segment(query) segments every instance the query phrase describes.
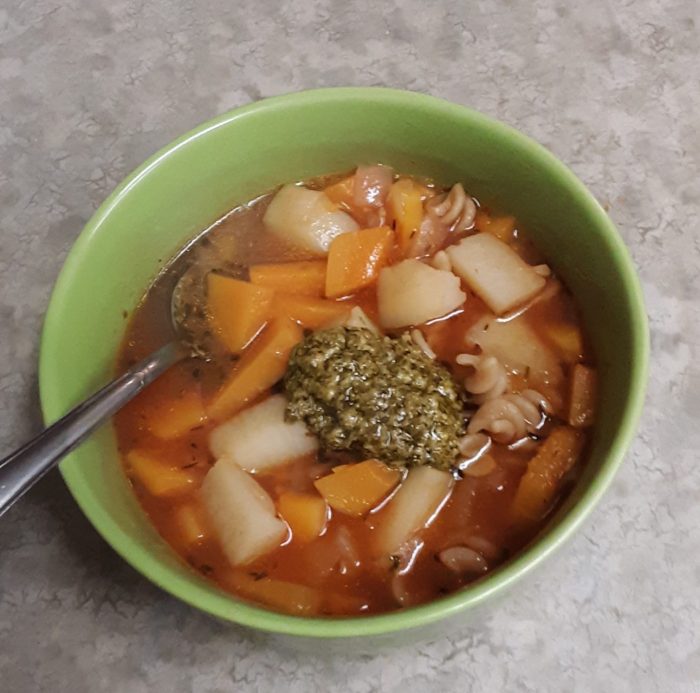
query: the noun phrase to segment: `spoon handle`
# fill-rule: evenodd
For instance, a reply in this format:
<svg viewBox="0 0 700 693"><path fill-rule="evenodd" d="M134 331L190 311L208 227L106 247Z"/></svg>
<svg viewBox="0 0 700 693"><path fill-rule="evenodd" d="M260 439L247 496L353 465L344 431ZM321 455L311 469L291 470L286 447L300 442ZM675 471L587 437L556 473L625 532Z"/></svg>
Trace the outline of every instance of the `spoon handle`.
<svg viewBox="0 0 700 693"><path fill-rule="evenodd" d="M0 517L18 499L66 455L75 448L87 437L173 364L182 359L186 354L175 342L171 342L150 355L77 406L25 445L0 461Z"/></svg>

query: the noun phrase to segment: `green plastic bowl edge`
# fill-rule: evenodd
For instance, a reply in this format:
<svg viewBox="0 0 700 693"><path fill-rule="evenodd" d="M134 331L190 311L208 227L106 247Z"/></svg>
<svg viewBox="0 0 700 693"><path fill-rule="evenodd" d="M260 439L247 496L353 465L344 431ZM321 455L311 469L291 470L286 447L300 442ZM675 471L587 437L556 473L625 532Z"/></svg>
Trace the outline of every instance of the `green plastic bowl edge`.
<svg viewBox="0 0 700 693"><path fill-rule="evenodd" d="M383 615L334 619L294 617L236 601L233 614L231 597L223 593L192 596L188 585L115 526L73 471L60 467L62 475L71 493L88 519L110 546L141 574L177 598L213 616L271 633L320 638L342 638L378 635L418 628L466 611L502 591L536 566L565 542L583 522L610 484L634 436L643 405L648 372L649 344L647 319L641 287L627 249L607 214L579 179L561 162L540 144L513 128L473 110L427 95L386 88L341 87L306 91L268 98L230 111L195 128L161 149L123 180L89 220L71 250L57 279L46 315L40 344L39 375L41 408L45 422L54 421L66 411L59 392L51 383L45 358L52 348L53 334L59 329L64 290L73 280L85 249L111 209L149 171L182 145L238 118L259 110L339 98L384 99L396 105L411 102L414 107L422 102L427 108L466 113L483 127L520 143L539 166L548 168L565 182L607 233L612 253L621 273L634 318L632 327L633 349L628 403L614 442L596 477L563 519L510 562L472 586L429 604Z"/></svg>

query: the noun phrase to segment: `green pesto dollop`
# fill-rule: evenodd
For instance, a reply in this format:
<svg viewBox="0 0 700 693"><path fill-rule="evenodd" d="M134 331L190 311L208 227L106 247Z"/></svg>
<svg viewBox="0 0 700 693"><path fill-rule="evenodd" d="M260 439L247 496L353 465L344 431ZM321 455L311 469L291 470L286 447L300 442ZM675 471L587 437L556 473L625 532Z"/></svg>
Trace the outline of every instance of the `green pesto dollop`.
<svg viewBox="0 0 700 693"><path fill-rule="evenodd" d="M322 448L335 451L346 451L364 458L375 458L395 467L429 464L440 469L449 469L458 453L457 442L464 428L460 391L446 368L426 356L407 334L393 339L362 328L336 327L310 333L292 352L284 381L288 401L287 416L290 420L302 420L319 438Z"/></svg>

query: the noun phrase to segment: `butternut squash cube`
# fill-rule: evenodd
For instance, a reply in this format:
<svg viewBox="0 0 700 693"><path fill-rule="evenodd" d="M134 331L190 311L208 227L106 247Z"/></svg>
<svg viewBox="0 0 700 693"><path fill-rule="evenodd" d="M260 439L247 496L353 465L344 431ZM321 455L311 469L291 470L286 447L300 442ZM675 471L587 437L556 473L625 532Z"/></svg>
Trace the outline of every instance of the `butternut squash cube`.
<svg viewBox="0 0 700 693"><path fill-rule="evenodd" d="M399 247L404 254L408 250L412 238L417 232L420 227L423 217L423 201L426 189L410 178L402 178L393 183L389 191L385 205L388 213L388 222L395 227Z"/></svg>
<svg viewBox="0 0 700 693"><path fill-rule="evenodd" d="M248 282L211 272L207 278L207 313L214 333L233 354L239 354L262 328L268 320L270 307L274 293L272 289L262 286L256 286Z"/></svg>
<svg viewBox="0 0 700 693"><path fill-rule="evenodd" d="M330 245L325 287L325 295L329 298L338 298L352 294L374 283L381 269L388 264L394 242L394 232L386 226L359 230L338 236Z"/></svg>
<svg viewBox="0 0 700 693"><path fill-rule="evenodd" d="M199 475L191 469L183 469L168 463L149 451L135 449L128 452L126 456L127 466L132 475L143 485L148 492L157 497L171 497L181 495L194 489Z"/></svg>
<svg viewBox="0 0 700 693"><path fill-rule="evenodd" d="M264 286L284 293L297 294L320 297L324 293L327 263L323 260L305 261L254 265L250 267L249 272L251 283L258 286Z"/></svg>
<svg viewBox="0 0 700 693"><path fill-rule="evenodd" d="M573 364L579 361L583 356L583 337L580 328L575 325L563 323L555 323L547 326L545 333L547 338L553 345L562 358L566 363Z"/></svg>
<svg viewBox="0 0 700 693"><path fill-rule="evenodd" d="M348 302L342 302L307 296L297 295L283 295L279 294L274 298L272 311L275 316L291 319L308 329L317 329L336 322L341 322L349 315L353 305Z"/></svg>
<svg viewBox="0 0 700 693"><path fill-rule="evenodd" d="M280 495L277 502L278 513L288 524L292 533L292 540L302 543L308 543L322 534L326 526L329 515L327 504L324 499L319 496L306 493L299 493L288 490Z"/></svg>
<svg viewBox="0 0 700 693"><path fill-rule="evenodd" d="M400 472L385 465L377 460L371 459L360 463L344 465L335 472L316 480L314 484L319 492L333 509L346 514L358 516L363 515L377 505L398 483L400 479Z"/></svg>
<svg viewBox="0 0 700 693"><path fill-rule="evenodd" d="M183 393L178 397L170 397L161 402L157 402L155 407L150 407L147 414L149 431L162 440L170 440L180 437L196 427L206 422L207 417L201 394L197 389Z"/></svg>
<svg viewBox="0 0 700 693"><path fill-rule="evenodd" d="M243 355L224 384L214 396L208 407L208 414L211 418L219 420L232 415L241 409L248 403L258 398L284 376L291 350L303 337L303 331L297 324L287 319L277 319L273 320Z"/></svg>
<svg viewBox="0 0 700 693"><path fill-rule="evenodd" d="M201 543L206 539L208 532L208 525L205 510L197 503L191 501L177 507L174 513L175 521L180 532L180 535L186 546L191 546Z"/></svg>
<svg viewBox="0 0 700 693"><path fill-rule="evenodd" d="M327 186L323 191L330 200L337 205L342 206L352 211L355 203L354 200L355 175L352 174L331 185Z"/></svg>

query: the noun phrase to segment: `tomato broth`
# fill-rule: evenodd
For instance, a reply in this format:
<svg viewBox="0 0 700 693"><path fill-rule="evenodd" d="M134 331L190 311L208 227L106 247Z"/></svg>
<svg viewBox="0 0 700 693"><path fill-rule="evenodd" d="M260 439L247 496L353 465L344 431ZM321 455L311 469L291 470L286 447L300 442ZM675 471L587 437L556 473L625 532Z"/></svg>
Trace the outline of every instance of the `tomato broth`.
<svg viewBox="0 0 700 693"><path fill-rule="evenodd" d="M357 172L306 182L308 190L326 191L334 207L353 217L358 229L389 228L393 241L385 267L392 267L412 256L433 267L444 266L444 249L475 236L490 235L538 270L544 287L513 309L498 313L461 277L458 283L467 298L448 314L402 327L383 328L376 279L341 299L315 298L361 308L366 317L392 337L419 330L435 362L446 366L464 395L465 436L484 441L485 449L460 453L448 473L452 480L449 492L393 552L377 550L376 536L412 471L399 468L398 483L364 513L345 513L320 493L315 483L342 464L353 465L366 459L356 452L319 449L251 474L286 521L280 499L316 499L325 516L317 536L296 536L291 521L278 543L250 560L233 564L211 513L203 499L201 485L217 460L210 447L211 431L274 394L285 393L280 378L225 415L211 416L210 403L270 327L266 326L236 355L221 342L207 312L207 277L213 272L248 282L250 266L324 259L267 228L266 212L276 193L267 194L233 210L194 240L154 282L129 321L117 366L121 371L171 339L170 296L177 279L187 270L192 273L192 303L208 331L210 359L192 358L175 365L114 418L123 466L141 505L160 535L192 568L240 598L295 615L343 616L380 613L428 602L459 589L501 565L535 537L579 475L593 412L594 364L573 296L543 263L547 249L534 249L515 220L479 206L469 227L461 230L458 219L426 253L401 247L402 216L369 196L364 206L356 204L357 196L339 197L342 185L358 187ZM469 424L486 402L533 391L542 398L541 415L517 440L498 441L510 434L499 423L469 434ZM476 371L472 363L457 363L461 355L490 356L507 375L507 389L490 397L463 386ZM392 174L388 186L404 180L407 191L421 190L415 207L426 219L431 198L450 202L449 193L427 183ZM530 335L539 361L530 365L509 352L508 340ZM570 448L545 448L550 435L574 442ZM494 330L503 332L504 341L487 341ZM275 306L286 290L275 289ZM514 338L504 325L518 326ZM305 335L313 329L300 320ZM502 404L511 412L514 400Z"/></svg>

